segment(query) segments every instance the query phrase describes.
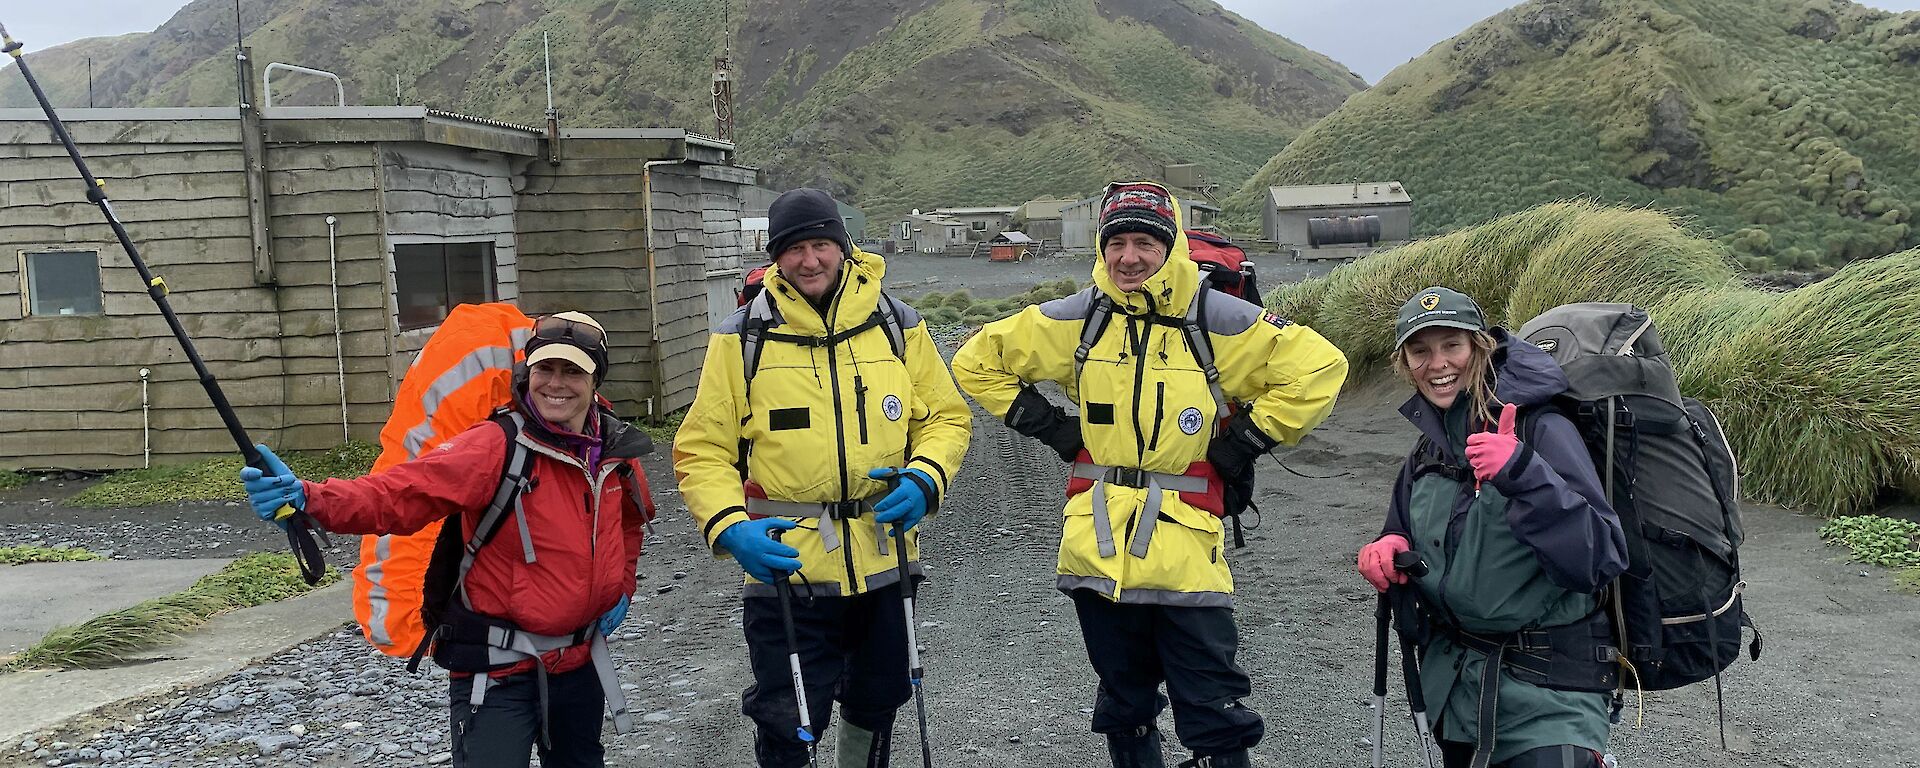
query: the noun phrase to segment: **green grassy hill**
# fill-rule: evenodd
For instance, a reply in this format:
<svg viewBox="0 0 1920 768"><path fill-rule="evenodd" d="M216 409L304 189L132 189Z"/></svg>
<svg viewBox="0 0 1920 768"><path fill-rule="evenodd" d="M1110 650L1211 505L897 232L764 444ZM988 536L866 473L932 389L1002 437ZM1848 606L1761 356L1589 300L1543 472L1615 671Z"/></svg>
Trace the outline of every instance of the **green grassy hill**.
<svg viewBox="0 0 1920 768"><path fill-rule="evenodd" d="M1830 267L1920 244L1910 219L1920 204L1920 18L1920 12L1893 15L1840 0L1535 0L1494 16L1400 68L1291 143L1228 201L1231 219L1255 221L1266 185L1397 179L1414 195L1416 236L1437 234L1551 201L1580 198L1670 209L1730 247L1750 271Z"/></svg>
<svg viewBox="0 0 1920 768"><path fill-rule="evenodd" d="M915 207L1023 202L1037 196L1090 194L1114 177L1156 174L1164 162L1198 162L1219 182L1235 186L1307 126L1365 86L1342 66L1202 0L365 0L249 0L243 21L258 64L280 61L335 71L346 79L349 103L392 104L398 74L402 101L520 123L540 123L545 105L541 34L552 35L555 96L567 126L669 125L713 133L709 92L712 60L732 40L738 139L743 161L769 170L775 186L813 184L850 198L883 227L886 216ZM96 59L95 101L105 107L233 104L233 9L229 0L196 0L153 34L81 42L29 57L59 105L85 104L84 58ZM327 104L333 87L321 79L291 76L276 104ZM0 81L0 105L31 105L21 80L9 71Z"/></svg>

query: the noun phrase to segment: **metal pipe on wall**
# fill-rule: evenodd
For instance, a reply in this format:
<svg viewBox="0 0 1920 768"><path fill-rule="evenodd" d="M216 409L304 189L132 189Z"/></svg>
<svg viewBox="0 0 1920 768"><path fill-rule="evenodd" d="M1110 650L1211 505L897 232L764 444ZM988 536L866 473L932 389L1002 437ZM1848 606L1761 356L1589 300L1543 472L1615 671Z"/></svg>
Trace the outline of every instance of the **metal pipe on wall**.
<svg viewBox="0 0 1920 768"><path fill-rule="evenodd" d="M665 382L663 356L661 350L657 268L654 241L655 222L652 201L652 169L657 166L682 164L684 159L646 161L643 165L643 207L645 219L644 239L648 280L648 294L650 327L649 348L653 373L653 390L647 404L649 418L663 415L665 408L664 394Z"/></svg>
<svg viewBox="0 0 1920 768"><path fill-rule="evenodd" d="M341 412L343 443L350 439L347 391L345 385L343 334L340 313L339 285L337 269L336 229L338 218L329 214L325 219L328 231L330 285L332 296L332 307L336 352L337 377Z"/></svg>
<svg viewBox="0 0 1920 768"><path fill-rule="evenodd" d="M142 367L138 372L141 387L143 455L143 468L151 468L150 410L149 383L151 372L150 368Z"/></svg>

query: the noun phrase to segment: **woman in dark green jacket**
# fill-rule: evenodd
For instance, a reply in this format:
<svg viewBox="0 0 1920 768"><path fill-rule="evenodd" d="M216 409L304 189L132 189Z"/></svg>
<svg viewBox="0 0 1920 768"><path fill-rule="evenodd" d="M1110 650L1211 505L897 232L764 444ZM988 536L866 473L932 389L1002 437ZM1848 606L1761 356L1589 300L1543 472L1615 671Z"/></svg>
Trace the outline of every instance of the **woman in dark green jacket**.
<svg viewBox="0 0 1920 768"><path fill-rule="evenodd" d="M1607 694L1618 680L1609 621L1596 595L1626 568L1625 539L1579 434L1570 420L1544 407L1568 382L1550 355L1499 328L1487 328L1478 306L1465 295L1439 286L1417 292L1400 310L1394 368L1419 391L1400 410L1423 434L1399 476L1382 536L1360 551L1359 570L1378 590L1412 582L1421 608L1421 690L1436 718L1435 731L1447 768L1583 768L1599 766L1608 736ZM1425 575L1411 579L1393 566L1396 553L1414 551L1429 566ZM1542 409L1533 417L1518 419L1522 409Z"/></svg>

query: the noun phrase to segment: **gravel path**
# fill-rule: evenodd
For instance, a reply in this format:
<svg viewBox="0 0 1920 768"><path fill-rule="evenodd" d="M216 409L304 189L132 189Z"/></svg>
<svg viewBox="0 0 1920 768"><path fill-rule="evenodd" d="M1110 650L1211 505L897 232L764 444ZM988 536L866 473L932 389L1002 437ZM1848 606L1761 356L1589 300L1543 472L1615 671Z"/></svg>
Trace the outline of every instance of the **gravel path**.
<svg viewBox="0 0 1920 768"><path fill-rule="evenodd" d="M1105 764L1103 744L1086 729L1094 688L1069 602L1051 588L1063 468L1044 450L982 416L953 497L924 533L932 581L923 592L921 623L935 754L942 765L1089 768ZM1725 681L1729 750L1719 748L1712 684L1647 697L1648 712L1637 730L1633 705L1612 744L1623 766L1881 766L1901 754L1920 755L1920 694L1911 689L1920 657L1920 598L1892 593L1887 574L1847 563L1816 539L1816 520L1757 505L1747 511L1749 604L1767 639L1765 658L1735 665ZM1258 504L1268 513L1235 558L1244 664L1256 681L1249 705L1266 715L1269 735L1255 753L1259 765L1362 765L1369 750L1372 594L1353 572L1353 553L1377 531L1392 473L1412 435L1392 409L1399 396L1377 389L1355 395L1303 447L1279 454L1302 478L1269 464L1261 473ZM431 765L447 759L444 674L406 675L401 661L372 654L355 632L343 628L212 685L128 705L0 749L0 765L323 766ZM739 691L747 682L735 566L713 561L683 512L663 456L648 463L663 521L642 559L637 601L612 645L638 726L631 734L607 736L610 766L750 765L751 731L739 711ZM220 550L278 546L272 536L254 537L225 506L114 523L105 512L80 520L23 520L20 502L0 504L0 545L29 534L123 552L221 531ZM1387 747L1393 765L1415 765L1396 673ZM902 711L896 760L911 765L918 746L910 708Z"/></svg>

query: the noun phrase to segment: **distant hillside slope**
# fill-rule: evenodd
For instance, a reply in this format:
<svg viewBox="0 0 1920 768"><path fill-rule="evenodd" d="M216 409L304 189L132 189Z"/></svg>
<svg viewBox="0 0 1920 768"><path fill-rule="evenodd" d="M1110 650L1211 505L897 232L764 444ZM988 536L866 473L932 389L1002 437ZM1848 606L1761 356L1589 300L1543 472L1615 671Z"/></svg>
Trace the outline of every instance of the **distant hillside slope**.
<svg viewBox="0 0 1920 768"><path fill-rule="evenodd" d="M1251 222L1267 185L1382 179L1404 180L1414 196L1416 235L1433 235L1555 200L1579 197L1672 209L1728 244L1751 270L1831 266L1920 244L1911 222L1920 191L1920 11L1894 15L1839 0L1535 0L1490 18L1397 70L1294 141L1230 199L1229 216Z"/></svg>
<svg viewBox="0 0 1920 768"><path fill-rule="evenodd" d="M567 126L672 125L711 134L710 70L731 26L739 140L744 161L767 168L776 186L813 184L848 196L879 219L912 207L1021 202L1041 195L1089 194L1111 178L1155 173L1163 162L1197 162L1230 190L1309 124L1330 112L1365 84L1343 67L1203 0L731 0L607 0L248 0L243 21L258 64L280 61L335 71L347 80L348 100L357 104L394 104L394 76L400 76L402 101L528 124L540 122L545 103L541 35L551 34L556 98ZM231 0L196 0L153 33L77 43L30 57L60 105L85 104L84 58L95 58L95 101L102 106L224 105L234 103ZM276 104L330 103L330 84L296 75L277 79ZM32 104L17 75L0 77L0 105Z"/></svg>

